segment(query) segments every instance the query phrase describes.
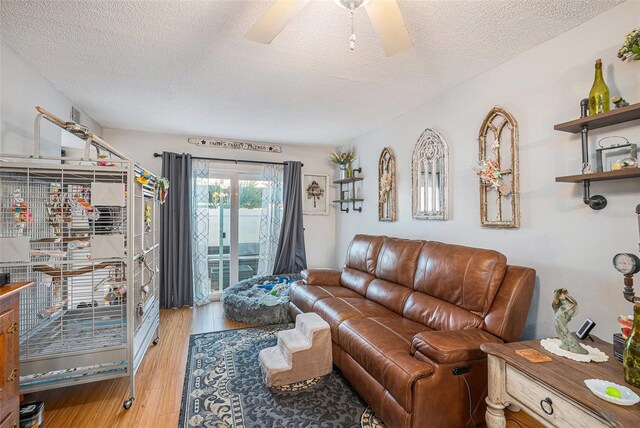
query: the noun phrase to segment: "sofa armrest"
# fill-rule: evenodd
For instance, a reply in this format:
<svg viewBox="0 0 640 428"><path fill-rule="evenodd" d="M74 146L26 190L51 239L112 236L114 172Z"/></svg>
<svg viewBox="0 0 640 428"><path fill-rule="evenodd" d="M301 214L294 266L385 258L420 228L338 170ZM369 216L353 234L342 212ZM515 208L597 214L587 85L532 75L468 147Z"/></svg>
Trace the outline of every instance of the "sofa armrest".
<svg viewBox="0 0 640 428"><path fill-rule="evenodd" d="M301 272L302 279L305 284L310 285L338 286L340 286L340 280L341 272L333 270L327 269L306 269Z"/></svg>
<svg viewBox="0 0 640 428"><path fill-rule="evenodd" d="M485 356L484 352L480 350L480 345L484 343L502 343L501 339L481 329L476 328L456 331L429 331L418 333L413 337L411 351L411 356L418 352L426 356L437 363L452 363L483 358Z"/></svg>

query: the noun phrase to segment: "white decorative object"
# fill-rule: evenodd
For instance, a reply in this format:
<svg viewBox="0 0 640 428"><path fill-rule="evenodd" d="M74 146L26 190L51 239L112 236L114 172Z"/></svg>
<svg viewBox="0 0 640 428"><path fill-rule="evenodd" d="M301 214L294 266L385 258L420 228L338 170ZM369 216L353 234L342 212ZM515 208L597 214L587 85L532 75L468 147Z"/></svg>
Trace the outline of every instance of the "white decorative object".
<svg viewBox="0 0 640 428"><path fill-rule="evenodd" d="M30 238L27 236L20 236L16 237L4 237L0 238L0 263L29 262L30 260Z"/></svg>
<svg viewBox="0 0 640 428"><path fill-rule="evenodd" d="M320 174L303 174L302 177L303 185L302 189L303 193L303 215L329 215L328 200L328 175Z"/></svg>
<svg viewBox="0 0 640 428"><path fill-rule="evenodd" d="M96 182L91 182L91 206L112 206L125 207L125 183Z"/></svg>
<svg viewBox="0 0 640 428"><path fill-rule="evenodd" d="M640 402L640 398L637 394L627 387L609 381L597 379L586 379L584 382L593 394L606 401L616 404L626 406L630 406ZM607 394L606 390L609 386L617 389L620 392L621 398L614 397Z"/></svg>
<svg viewBox="0 0 640 428"><path fill-rule="evenodd" d="M548 351L556 355L580 362L607 362L609 357L603 352L597 348L580 343L581 346L588 351L588 354L578 354L568 351L566 351L560 348L561 340L556 338L547 338L540 341L541 346Z"/></svg>
<svg viewBox="0 0 640 428"><path fill-rule="evenodd" d="M413 151L412 164L412 214L414 219L448 220L448 145L442 136L434 130L427 128L420 136Z"/></svg>
<svg viewBox="0 0 640 428"><path fill-rule="evenodd" d="M92 235L90 240L91 244L91 260L100 259L120 258L125 256L125 244L124 235L120 234L115 234L111 235Z"/></svg>
<svg viewBox="0 0 640 428"><path fill-rule="evenodd" d="M280 145L258 143L226 140L209 139L189 138L188 143L200 146L228 149L255 151L264 152L281 153L282 149Z"/></svg>

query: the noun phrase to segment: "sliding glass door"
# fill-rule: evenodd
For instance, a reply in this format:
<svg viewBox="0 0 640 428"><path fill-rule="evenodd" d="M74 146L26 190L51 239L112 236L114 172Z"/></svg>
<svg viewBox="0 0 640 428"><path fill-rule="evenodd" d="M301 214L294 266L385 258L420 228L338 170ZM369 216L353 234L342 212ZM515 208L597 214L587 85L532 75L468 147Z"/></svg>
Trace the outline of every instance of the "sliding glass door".
<svg viewBox="0 0 640 428"><path fill-rule="evenodd" d="M245 170L225 171L200 165L196 171L194 195L195 206L194 213L196 228L194 235L194 285L197 295L207 295L207 300L217 300L223 290L240 281L258 275L261 262L264 271L265 252L272 252L270 243L273 239L273 234L279 232L280 215L274 219L273 213L281 211L281 199L271 197L276 192L281 191L281 179L272 181L266 178L261 167L249 166ZM202 304L201 299L196 299L197 303Z"/></svg>

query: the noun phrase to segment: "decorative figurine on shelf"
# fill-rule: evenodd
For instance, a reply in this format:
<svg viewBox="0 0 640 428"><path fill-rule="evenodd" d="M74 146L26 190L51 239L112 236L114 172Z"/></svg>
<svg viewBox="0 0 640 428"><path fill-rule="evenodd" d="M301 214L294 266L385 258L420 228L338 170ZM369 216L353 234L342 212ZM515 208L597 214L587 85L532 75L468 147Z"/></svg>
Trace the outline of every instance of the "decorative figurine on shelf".
<svg viewBox="0 0 640 428"><path fill-rule="evenodd" d="M561 340L560 348L567 351L579 354L586 354L589 352L582 347L574 336L570 332L568 328L568 323L578 312L578 305L574 298L569 295L567 289L561 288L555 290L552 305L555 315L555 328Z"/></svg>
<svg viewBox="0 0 640 428"><path fill-rule="evenodd" d="M615 106L615 108L620 108L624 107L629 106L629 104L625 99L620 96L614 96L611 100L612 102Z"/></svg>
<svg viewBox="0 0 640 428"><path fill-rule="evenodd" d="M337 150L330 155L330 161L340 167L339 174L339 179L344 179L351 178L352 174L352 163L355 159L355 149L349 149L351 150L343 151Z"/></svg>
<svg viewBox="0 0 640 428"><path fill-rule="evenodd" d="M568 323L578 312L578 305L575 299L571 296L565 288L555 289L552 304L555 315L555 328L559 338L550 338L541 340L540 345L551 353L576 361L585 362L595 361L596 362L604 362L608 360L608 356L598 348L590 346L580 343L570 331L568 327Z"/></svg>

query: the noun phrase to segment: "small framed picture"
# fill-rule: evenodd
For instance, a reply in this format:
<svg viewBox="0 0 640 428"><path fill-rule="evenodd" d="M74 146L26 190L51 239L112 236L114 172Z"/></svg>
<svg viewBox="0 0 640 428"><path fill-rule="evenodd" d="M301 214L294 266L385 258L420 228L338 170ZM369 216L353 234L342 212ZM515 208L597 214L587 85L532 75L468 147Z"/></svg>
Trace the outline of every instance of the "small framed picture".
<svg viewBox="0 0 640 428"><path fill-rule="evenodd" d="M303 194L303 215L329 215L329 207L328 203L329 191L328 187L329 181L329 176L321 174L303 174L302 178L303 184L302 190Z"/></svg>

